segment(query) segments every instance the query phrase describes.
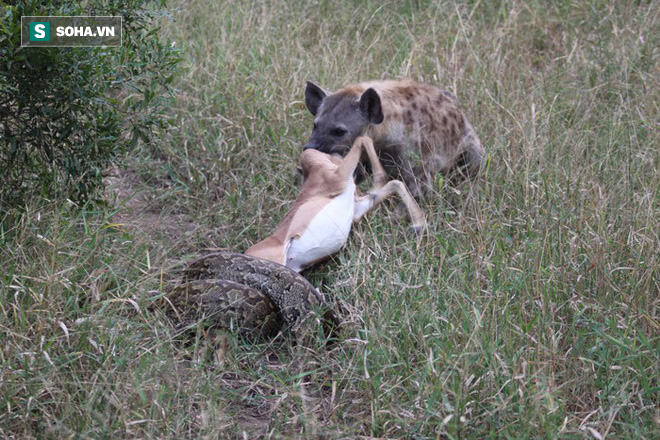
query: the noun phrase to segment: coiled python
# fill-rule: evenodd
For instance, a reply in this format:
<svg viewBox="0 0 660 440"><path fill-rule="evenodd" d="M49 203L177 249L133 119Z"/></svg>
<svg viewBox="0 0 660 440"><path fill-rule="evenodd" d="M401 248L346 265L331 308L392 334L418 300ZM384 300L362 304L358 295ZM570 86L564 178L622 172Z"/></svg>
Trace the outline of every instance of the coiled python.
<svg viewBox="0 0 660 440"><path fill-rule="evenodd" d="M289 329L295 334L308 332L313 321L313 311L320 310L326 334L338 323L334 313L326 307L324 297L300 274L278 263L243 254L223 252L206 255L191 263L184 271L183 283L171 290L167 296L167 314L184 325L204 320L212 327L231 329L247 336L267 338L275 335L282 328Z"/></svg>

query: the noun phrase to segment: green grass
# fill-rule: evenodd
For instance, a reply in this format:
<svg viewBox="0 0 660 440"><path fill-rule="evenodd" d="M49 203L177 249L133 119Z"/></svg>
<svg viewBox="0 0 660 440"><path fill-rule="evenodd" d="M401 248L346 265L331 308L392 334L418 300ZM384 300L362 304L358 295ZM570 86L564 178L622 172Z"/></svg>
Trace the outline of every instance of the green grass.
<svg viewBox="0 0 660 440"><path fill-rule="evenodd" d="M504 1L434 2L310 1L271 2L249 0L228 2L178 2L164 30L184 56L170 134L126 158L125 169L110 179L109 205L73 210L64 201L35 201L18 221L0 230L0 438L162 438L269 437L530 438L657 438L660 434L660 161L658 65L660 6L657 1ZM387 206L369 214L354 230L348 245L336 258L306 274L328 296L344 322L343 340L331 349L302 354L286 340L254 344L232 336L224 363L213 362L202 338L181 344L166 321L147 307L177 275L184 261L212 247L241 251L270 232L295 197L297 159L311 128L311 118L303 104L304 82L310 78L331 89L359 80L405 76L434 83L456 94L488 149L489 161L482 180L454 191L442 186L422 204L430 223L428 235L416 241Z"/></svg>

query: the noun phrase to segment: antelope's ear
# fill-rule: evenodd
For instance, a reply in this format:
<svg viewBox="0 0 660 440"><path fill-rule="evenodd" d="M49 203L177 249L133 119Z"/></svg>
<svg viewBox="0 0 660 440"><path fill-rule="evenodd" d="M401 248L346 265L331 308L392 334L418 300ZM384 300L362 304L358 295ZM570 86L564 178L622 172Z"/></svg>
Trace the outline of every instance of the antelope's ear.
<svg viewBox="0 0 660 440"><path fill-rule="evenodd" d="M359 102L360 113L372 124L379 124L383 122L384 118L382 110L381 99L375 89L369 88L362 93Z"/></svg>
<svg viewBox="0 0 660 440"><path fill-rule="evenodd" d="M322 88L311 81L308 81L306 86L305 93L305 103L309 111L310 111L315 117L324 99L328 96L328 92Z"/></svg>

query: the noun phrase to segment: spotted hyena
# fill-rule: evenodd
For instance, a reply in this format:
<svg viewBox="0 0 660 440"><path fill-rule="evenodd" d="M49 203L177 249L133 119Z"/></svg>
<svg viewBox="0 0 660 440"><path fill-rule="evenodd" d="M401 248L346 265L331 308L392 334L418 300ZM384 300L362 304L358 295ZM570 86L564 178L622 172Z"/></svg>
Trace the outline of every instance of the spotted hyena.
<svg viewBox="0 0 660 440"><path fill-rule="evenodd" d="M314 126L311 138L304 148L345 155L356 138L362 135L370 136L373 140L380 159L388 174L391 178L404 180L414 197L420 197L423 184L430 185L436 171L452 177L472 177L478 174L484 155L484 150L476 133L452 94L430 85L409 80L389 80L368 82L346 86L331 94L312 82L307 83L305 94L306 106L314 116Z"/></svg>

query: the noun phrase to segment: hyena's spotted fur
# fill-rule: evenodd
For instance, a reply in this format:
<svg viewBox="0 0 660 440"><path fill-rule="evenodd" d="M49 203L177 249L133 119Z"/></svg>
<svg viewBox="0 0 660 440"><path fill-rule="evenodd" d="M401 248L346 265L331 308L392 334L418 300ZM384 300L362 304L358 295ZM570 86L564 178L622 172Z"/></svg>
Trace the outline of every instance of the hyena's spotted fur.
<svg viewBox="0 0 660 440"><path fill-rule="evenodd" d="M350 85L330 94L312 82L308 82L305 93L306 105L315 118L312 136L305 148L313 148L328 153L346 154L355 138L361 135L371 136L382 163L390 177L404 180L415 197L421 196L422 183L430 185L436 172L455 177L460 176L473 177L478 174L485 152L477 135L452 94L430 85L409 80L376 81Z"/></svg>

